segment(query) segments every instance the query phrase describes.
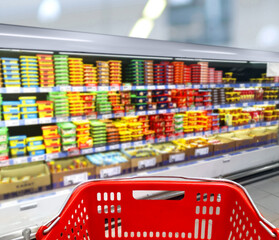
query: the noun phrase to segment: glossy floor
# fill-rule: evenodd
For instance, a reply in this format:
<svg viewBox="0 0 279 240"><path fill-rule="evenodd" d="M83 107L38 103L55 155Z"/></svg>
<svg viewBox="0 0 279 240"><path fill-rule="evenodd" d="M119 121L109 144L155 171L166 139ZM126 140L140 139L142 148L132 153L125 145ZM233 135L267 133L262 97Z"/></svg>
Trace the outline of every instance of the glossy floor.
<svg viewBox="0 0 279 240"><path fill-rule="evenodd" d="M262 215L269 221L274 225L279 228L279 175L274 177L263 180L247 185L245 185L245 187L251 196Z"/></svg>

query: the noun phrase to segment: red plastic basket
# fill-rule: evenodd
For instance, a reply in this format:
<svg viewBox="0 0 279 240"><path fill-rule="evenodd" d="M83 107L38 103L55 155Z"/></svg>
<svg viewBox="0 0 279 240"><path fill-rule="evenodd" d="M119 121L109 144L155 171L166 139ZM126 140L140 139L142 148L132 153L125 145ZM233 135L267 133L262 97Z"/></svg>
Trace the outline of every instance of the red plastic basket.
<svg viewBox="0 0 279 240"><path fill-rule="evenodd" d="M58 216L46 225L41 227L37 232L36 239L41 240L71 239L78 240L83 239L94 240L117 239L182 239L205 240L261 240L278 239L279 231L261 216L244 188L236 183L229 181L218 181L210 179L187 179L188 181L175 180L175 181L153 179L149 180L137 179L137 181L130 179L95 181L87 182L80 185L75 189ZM135 199L133 194L137 191L159 191L184 191L184 197L180 200L157 200Z"/></svg>

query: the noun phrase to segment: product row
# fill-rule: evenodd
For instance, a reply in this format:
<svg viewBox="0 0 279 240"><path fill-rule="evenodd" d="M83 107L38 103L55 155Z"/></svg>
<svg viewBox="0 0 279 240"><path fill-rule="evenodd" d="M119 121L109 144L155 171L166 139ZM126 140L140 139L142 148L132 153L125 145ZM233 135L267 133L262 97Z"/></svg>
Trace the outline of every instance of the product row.
<svg viewBox="0 0 279 240"><path fill-rule="evenodd" d="M279 119L279 110L275 109L275 105L268 105L264 106L258 106L247 108L238 108L218 109L214 111L209 110L199 111L188 111L184 113L170 113L146 116L123 117L115 120L84 120L60 123L56 125L46 125L41 127L41 134L33 136L20 135L16 136L10 136L6 127L0 128L0 153L3 160L13 157L23 156L27 155L32 156L71 151L90 148L129 142L147 140L154 141L161 138L175 138L184 137L184 133L189 133L211 131L217 131L224 126L237 126L266 121L273 121Z"/></svg>
<svg viewBox="0 0 279 240"><path fill-rule="evenodd" d="M30 163L0 168L0 199L4 199L35 191L40 191L52 188L57 188L74 184L90 179L112 177L123 174L140 171L147 169L190 160L207 157L214 155L223 154L247 148L270 144L277 142L277 136L278 126L262 127L215 135L207 138L179 139L168 143L150 144L142 147L123 149L120 151L114 151L102 153L98 153L85 156L68 158L68 159L55 160L45 163Z"/></svg>
<svg viewBox="0 0 279 240"><path fill-rule="evenodd" d="M208 66L208 62L199 62L195 64L186 65L184 62L174 61L160 61L132 59L124 66L122 60L96 61L96 65L90 64L85 64L83 58L76 58L65 55L38 55L34 56L22 56L15 58L2 57L0 62L0 80L1 86L10 87L48 87L69 85L74 86L119 86L123 84L131 84L135 86L148 85L188 84L189 83L197 84L202 83L234 83L237 81L232 72L228 72L223 75L223 71ZM264 74L258 78L251 78L250 81L254 83L266 83L279 81L278 77L272 78L268 77Z"/></svg>
<svg viewBox="0 0 279 240"><path fill-rule="evenodd" d="M0 97L0 104L3 108L1 119L7 120L31 119L52 117L87 116L100 114L121 113L126 113L138 111L171 109L176 108L203 107L211 107L215 105L220 105L228 103L232 103L258 101L274 99L279 99L278 88L262 88L246 90L226 88L217 88L212 90L206 89L200 90L196 89L174 90L137 90L129 92L115 92L101 91L89 93L71 92L52 92L48 94L46 101L37 101L36 96L31 96L27 97L23 96L19 97L13 101L2 101L3 97Z"/></svg>

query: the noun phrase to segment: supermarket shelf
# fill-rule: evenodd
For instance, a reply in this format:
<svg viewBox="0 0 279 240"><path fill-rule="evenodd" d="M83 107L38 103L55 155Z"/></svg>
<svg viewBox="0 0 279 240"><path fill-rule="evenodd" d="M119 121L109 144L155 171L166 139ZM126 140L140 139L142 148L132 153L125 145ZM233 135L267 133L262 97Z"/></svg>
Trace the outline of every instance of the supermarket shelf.
<svg viewBox="0 0 279 240"><path fill-rule="evenodd" d="M202 88L223 88L232 87L237 88L260 87L278 87L279 83L238 83L236 84L189 84L183 85L185 84L175 85L154 85L132 86L75 86L66 86L44 87L40 87L16 88L12 87L4 88L0 88L0 93L4 94L25 93L44 93L57 91L68 92L81 92L104 91L123 91L140 90L144 89L151 90L177 89Z"/></svg>
<svg viewBox="0 0 279 240"><path fill-rule="evenodd" d="M174 139L185 138L198 137L205 136L209 136L213 134L229 132L239 130L253 128L263 126L269 126L278 125L279 121L272 121L268 122L264 122L255 124L250 124L241 126L231 127L224 127L218 130L212 131L198 132L194 133L182 134L180 136L170 137L159 138L152 140L147 140L128 142L123 143L119 144L109 145L91 148L83 149L79 151L74 151L54 153L35 156L26 156L14 158L9 159L0 161L0 167L19 164L32 162L43 161L49 161L53 159L56 159L77 156L103 152L108 151L117 150L123 148L137 147L142 146L148 144L157 143L161 143L176 140Z"/></svg>
<svg viewBox="0 0 279 240"><path fill-rule="evenodd" d="M279 104L279 100L273 100L269 101L264 101L246 102L231 104L216 105L210 106L206 106L183 108L164 109L158 110L139 111L135 112L119 113L112 114L114 113L98 115L79 116L65 117L43 118L28 119L12 120L0 121L0 127L7 127L24 126L28 125L47 124L63 122L76 121L82 120L107 119L111 119L120 118L126 116L135 116L152 115L168 113L180 113L188 111L199 110L199 111L206 110L212 110L220 108L243 107L258 105Z"/></svg>
<svg viewBox="0 0 279 240"><path fill-rule="evenodd" d="M143 176L147 177L152 176L158 176L162 177L167 176L202 177L214 177L227 176L235 173L241 171L249 170L268 165L278 163L279 149L279 145L269 145L245 150L239 152L211 157L199 160L188 161L172 165L129 174L120 177L130 177ZM15 238L11 238L11 232L20 239L22 230L27 227L34 226L33 231L35 232L37 228L36 226L43 224L58 213L62 205L72 190L73 186L49 191L21 197L14 199L4 201L0 203L0 212L1 216L7 216L4 218L0 218L0 232L3 236L0 233L0 239L9 240ZM7 225L10 227L7 229Z"/></svg>

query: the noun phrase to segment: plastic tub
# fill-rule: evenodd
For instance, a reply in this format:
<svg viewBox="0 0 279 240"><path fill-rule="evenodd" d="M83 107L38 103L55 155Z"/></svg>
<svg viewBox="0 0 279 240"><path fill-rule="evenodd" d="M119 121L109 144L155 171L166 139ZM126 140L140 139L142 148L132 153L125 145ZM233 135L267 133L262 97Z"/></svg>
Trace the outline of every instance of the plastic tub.
<svg viewBox="0 0 279 240"><path fill-rule="evenodd" d="M44 136L44 142L46 146L49 145L47 146L52 145L56 145L60 144L61 140L60 139L60 135L56 134L58 135L46 136Z"/></svg>
<svg viewBox="0 0 279 240"><path fill-rule="evenodd" d="M19 97L20 103L23 104L36 104L36 97L35 96L31 96L29 97Z"/></svg>
<svg viewBox="0 0 279 240"><path fill-rule="evenodd" d="M12 148L10 149L12 157L13 156L24 156L26 153L26 148L24 147L20 148Z"/></svg>
<svg viewBox="0 0 279 240"><path fill-rule="evenodd" d="M43 126L42 128L43 136L47 136L46 137L54 135L56 135L54 136L58 135L58 126L54 125L50 125L52 126Z"/></svg>
<svg viewBox="0 0 279 240"><path fill-rule="evenodd" d="M10 120L19 120L20 118L20 113L9 113L3 112L4 119L5 121Z"/></svg>
<svg viewBox="0 0 279 240"><path fill-rule="evenodd" d="M23 104L21 105L20 106L20 110L22 113L37 112L37 105L35 104L25 105L27 104Z"/></svg>
<svg viewBox="0 0 279 240"><path fill-rule="evenodd" d="M30 156L34 156L41 155L45 154L45 146L43 145L38 145L34 146L29 146L28 145L27 150Z"/></svg>
<svg viewBox="0 0 279 240"><path fill-rule="evenodd" d="M36 112L29 112L27 113L21 113L22 119L33 119L38 118L38 113Z"/></svg>
<svg viewBox="0 0 279 240"><path fill-rule="evenodd" d="M59 144L55 145L47 145L45 146L46 150L46 153L49 154L53 153L57 153L61 152L61 145Z"/></svg>
<svg viewBox="0 0 279 240"><path fill-rule="evenodd" d="M35 137L28 137L26 140L27 145L30 146L38 146L43 144L43 137L41 136L37 136Z"/></svg>

